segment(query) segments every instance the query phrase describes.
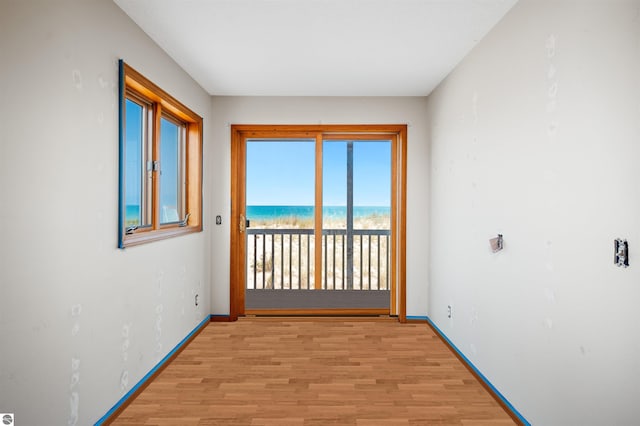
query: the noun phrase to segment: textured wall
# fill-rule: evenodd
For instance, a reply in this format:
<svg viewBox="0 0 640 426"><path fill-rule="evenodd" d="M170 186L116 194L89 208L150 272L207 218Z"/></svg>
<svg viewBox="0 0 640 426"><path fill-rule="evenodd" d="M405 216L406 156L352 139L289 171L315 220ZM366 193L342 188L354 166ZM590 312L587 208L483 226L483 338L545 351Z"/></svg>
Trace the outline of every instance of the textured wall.
<svg viewBox="0 0 640 426"><path fill-rule="evenodd" d="M530 422L543 425L606 424L634 424L640 414L637 401L640 390L640 323L637 319L637 307L640 296L640 186L640 13L640 0L603 0L573 1L521 0L439 87L429 96L427 117L431 146L431 261L429 313L434 321ZM613 265L613 240L618 237L630 240L631 266L626 270ZM504 233L505 251L491 254L488 239ZM447 305L453 308L452 319L447 318Z"/></svg>
<svg viewBox="0 0 640 426"><path fill-rule="evenodd" d="M0 154L0 227L0 337L0 412L15 412L17 425L93 424L210 312L210 217L205 214L205 232L122 250L117 250L118 163L117 60L121 58L205 118L205 155L210 155L207 137L211 106L211 98L166 55L110 0L72 1L0 1ZM205 212L209 211L209 177L205 176ZM200 307L194 307L194 293L200 293Z"/></svg>

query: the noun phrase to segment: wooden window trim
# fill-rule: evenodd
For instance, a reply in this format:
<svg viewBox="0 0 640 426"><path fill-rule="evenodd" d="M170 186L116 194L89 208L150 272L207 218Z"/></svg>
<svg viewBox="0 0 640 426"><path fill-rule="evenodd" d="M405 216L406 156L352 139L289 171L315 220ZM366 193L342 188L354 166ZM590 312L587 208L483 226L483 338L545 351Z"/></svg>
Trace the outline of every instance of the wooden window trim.
<svg viewBox="0 0 640 426"><path fill-rule="evenodd" d="M198 232L203 230L202 209L202 173L203 119L198 115L120 59L120 178L118 247L124 248ZM130 234L126 234L125 217L126 213L124 168L124 142L125 134L124 106L127 96L146 102L152 111L149 128L148 142L151 146L152 159L159 159L160 139L160 123L163 116L178 122L185 127L184 134L184 196L183 202L185 214L190 213L186 226L182 226L178 223L160 224L159 179L159 171L152 171L152 181L150 190L151 226L141 227Z"/></svg>

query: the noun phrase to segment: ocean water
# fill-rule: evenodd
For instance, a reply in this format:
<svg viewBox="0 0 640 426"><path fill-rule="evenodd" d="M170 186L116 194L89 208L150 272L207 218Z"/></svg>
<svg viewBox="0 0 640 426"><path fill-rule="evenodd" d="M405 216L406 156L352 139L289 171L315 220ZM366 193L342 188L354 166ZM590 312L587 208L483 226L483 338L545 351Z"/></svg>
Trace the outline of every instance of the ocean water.
<svg viewBox="0 0 640 426"><path fill-rule="evenodd" d="M138 205L126 205L125 217L125 221L128 223L132 222L136 222L139 220L140 214L140 209Z"/></svg>
<svg viewBox="0 0 640 426"><path fill-rule="evenodd" d="M297 217L301 219L312 219L314 216L314 206L246 206L246 215L248 220L270 220L289 217ZM367 217L375 215L380 216L390 216L390 207L380 206L354 206L353 209L354 218L358 218ZM346 217L346 206L324 206L322 215L326 218L339 218Z"/></svg>
<svg viewBox="0 0 640 426"><path fill-rule="evenodd" d="M314 206L246 206L246 213L247 219L254 220L271 220L281 218L297 217L301 219L313 219L314 215ZM354 218L360 218L372 216L390 216L390 207L380 206L354 206L353 210L354 214ZM322 215L326 218L342 218L346 217L346 206L324 206ZM127 205L125 216L127 222L137 221L140 214L139 206L135 205Z"/></svg>

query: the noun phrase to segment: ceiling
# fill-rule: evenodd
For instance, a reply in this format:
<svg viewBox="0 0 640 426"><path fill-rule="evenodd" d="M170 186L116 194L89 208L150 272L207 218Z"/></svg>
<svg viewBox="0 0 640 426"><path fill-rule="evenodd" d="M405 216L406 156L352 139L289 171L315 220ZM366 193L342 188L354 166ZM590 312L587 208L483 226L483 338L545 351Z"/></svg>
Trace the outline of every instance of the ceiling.
<svg viewBox="0 0 640 426"><path fill-rule="evenodd" d="M249 96L427 96L489 31L518 0L114 0L135 22L211 95Z"/></svg>

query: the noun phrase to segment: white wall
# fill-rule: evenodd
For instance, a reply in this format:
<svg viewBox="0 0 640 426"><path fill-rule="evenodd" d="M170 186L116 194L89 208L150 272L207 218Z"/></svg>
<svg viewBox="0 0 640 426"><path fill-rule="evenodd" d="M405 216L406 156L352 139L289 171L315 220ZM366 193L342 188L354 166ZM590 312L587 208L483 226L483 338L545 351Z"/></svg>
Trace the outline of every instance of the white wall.
<svg viewBox="0 0 640 426"><path fill-rule="evenodd" d="M3 0L0 4L0 186L0 279L0 412L16 412L16 425L93 424L204 318L210 313L209 259L210 255L210 169L205 170L205 232L118 251L117 247L118 163L117 59L121 58L205 118L205 154L210 156L211 99L110 0L40 1ZM194 307L194 293L200 293L200 307Z"/></svg>
<svg viewBox="0 0 640 426"><path fill-rule="evenodd" d="M407 225L410 230L407 235L407 315L426 316L428 284L426 262L428 255L428 191L429 171L423 160L428 159L427 128L424 121L426 114L426 99L418 97L413 98L373 97L361 98L307 97L213 97L214 127L212 136L216 144L216 155L211 164L218 180L212 190L212 197L219 210L211 213L223 215L223 226L214 227L213 242L212 310L214 314L229 314L229 232L230 196L230 124L409 124L408 132Z"/></svg>
<svg viewBox="0 0 640 426"><path fill-rule="evenodd" d="M640 39L640 1L636 0L521 0L428 99L428 118L431 146L431 262L429 316L531 423L540 425L635 424L640 414L640 324L637 307L640 300ZM613 239L619 237L630 240L631 266L624 270L613 265ZM503 232L506 246L503 252L491 254L488 239ZM446 318L447 304L453 306L453 319Z"/></svg>

